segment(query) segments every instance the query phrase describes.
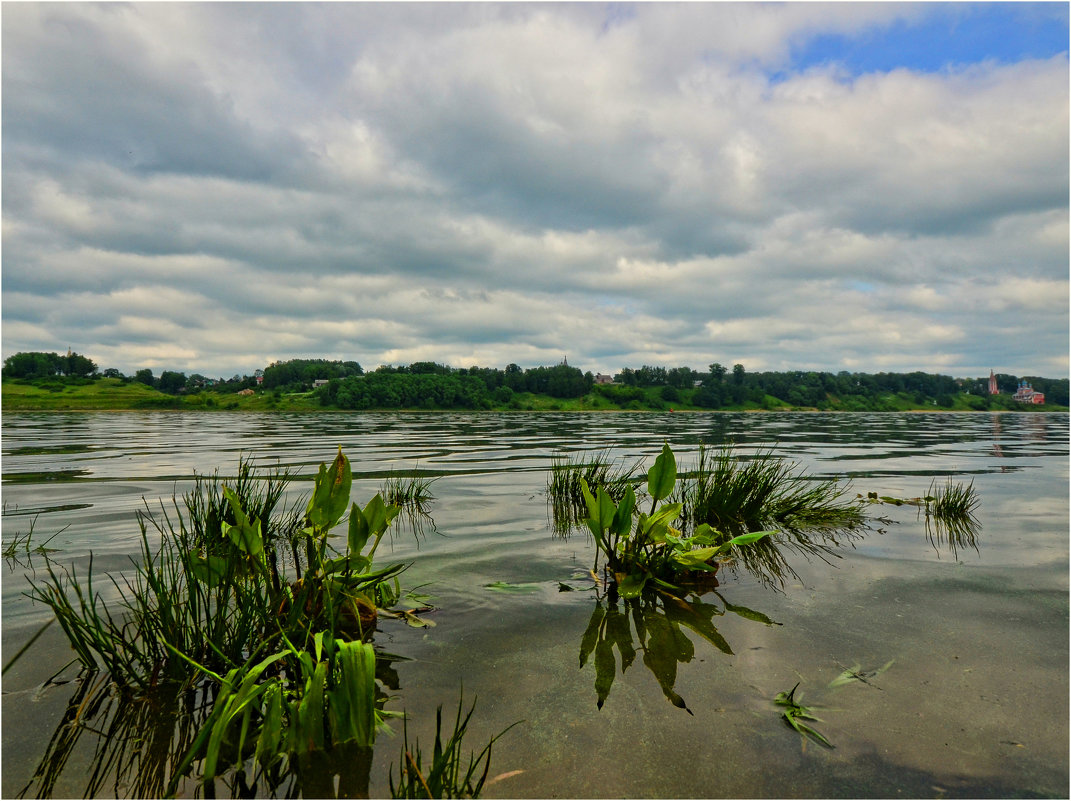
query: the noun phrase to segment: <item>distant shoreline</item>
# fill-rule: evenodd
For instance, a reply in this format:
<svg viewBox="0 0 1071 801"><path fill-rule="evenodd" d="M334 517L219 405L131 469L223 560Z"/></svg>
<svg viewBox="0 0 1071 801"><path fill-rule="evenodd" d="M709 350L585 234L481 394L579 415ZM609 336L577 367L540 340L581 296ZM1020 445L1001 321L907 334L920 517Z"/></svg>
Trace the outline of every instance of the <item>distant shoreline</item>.
<svg viewBox="0 0 1071 801"><path fill-rule="evenodd" d="M419 401L419 405L395 406L373 406L377 398L367 397L355 404L352 397L338 403L315 390L285 392L278 389L219 392L200 391L169 394L139 382L102 378L97 380L32 382L18 379L4 380L0 392L0 411L5 413L78 412L239 412L325 414L446 412L471 414L531 412L544 413L591 413L614 412L657 414L683 414L704 412L761 413L807 412L866 413L947 413L1006 412L1024 414L1068 411L1068 407L1053 403L1036 406L1017 405L1006 393L992 398L966 392L944 396L939 406L932 397L917 398L906 392L874 394L868 397L828 394L817 403L794 405L774 395L753 396L735 404L728 397L717 403L697 402L699 390L679 391L681 397L667 398L661 387L631 388L608 393L600 388L571 398L533 392L509 392L507 398L439 396L432 387L426 392L398 399L403 402ZM431 398L445 401L445 405L432 405ZM369 408L351 408L363 404Z"/></svg>

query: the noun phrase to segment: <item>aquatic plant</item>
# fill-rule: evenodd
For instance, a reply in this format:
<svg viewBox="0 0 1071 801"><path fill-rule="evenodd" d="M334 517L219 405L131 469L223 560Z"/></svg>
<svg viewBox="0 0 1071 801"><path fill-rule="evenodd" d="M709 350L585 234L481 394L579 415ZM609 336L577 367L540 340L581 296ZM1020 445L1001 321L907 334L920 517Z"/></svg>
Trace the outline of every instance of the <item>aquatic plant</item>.
<svg viewBox="0 0 1071 801"><path fill-rule="evenodd" d="M920 518L924 518L926 535L934 549L939 551L939 545L945 545L955 558L960 548L970 547L977 551L977 536L980 526L974 513L980 501L972 481L965 485L955 482L949 476L944 485L939 486L936 478L931 481L928 493L924 496L909 498L902 498L879 494L873 491L868 492L865 500L859 495L861 502L871 504L885 504L899 506L908 505L916 507Z"/></svg>
<svg viewBox="0 0 1071 801"><path fill-rule="evenodd" d="M675 497L682 505L682 514L690 526L705 524L726 530L778 526L784 528L851 528L863 524L864 518L858 506L844 496L844 491L835 481L813 479L802 472L796 463L775 456L769 451L761 452L748 462L735 457L732 446L723 447L713 454L705 446L700 448L697 462L693 469L685 473Z"/></svg>
<svg viewBox="0 0 1071 801"><path fill-rule="evenodd" d="M162 508L160 517L139 513L142 554L129 578L107 577L120 596L115 614L93 587L92 557L84 581L72 570L61 575L52 563L47 564L48 581L31 585L31 597L51 607L85 668L93 671L101 663L120 685L143 689L165 680L189 681L189 661L218 673L240 666L266 642L282 633L306 646L313 631L326 630L334 637L365 637L374 625L376 607L397 600L398 590L388 581L405 569L400 563L373 570L372 555L397 511L375 496L364 509L351 505L346 552L334 558L327 536L346 511L351 481L349 463L340 452L330 470L323 464L303 517L291 511L273 515L289 476L282 474L257 483L248 464L241 467L233 488L214 480L200 480L180 504L175 498L173 515ZM149 530L159 542L158 550L150 546Z"/></svg>
<svg viewBox="0 0 1071 801"><path fill-rule="evenodd" d="M262 780L271 788L293 779L315 789L327 758L368 763L377 730L385 727L384 694L377 685L378 655L369 642L381 611L415 626L429 625L414 613L416 595L402 592L396 578L406 565L374 566L375 553L400 508L385 503L378 493L363 508L350 500L352 470L341 449L330 467L322 463L303 515L292 509L277 514L287 473L258 484L249 469L241 469L234 484L198 480L193 491L158 517L139 513L143 556L130 578L108 577L120 599L109 606L93 585L92 556L85 579L47 563L49 580L31 586L31 596L51 607L89 677L102 667L119 693L140 703L164 687L211 700L211 711L198 719L196 735L185 740L181 758L176 761L163 794L172 795L197 762L206 795L214 795L216 778L230 777L232 791L245 796ZM329 539L346 516L345 549L337 550ZM158 535L159 548L150 547L150 528ZM62 736L54 754L69 753ZM409 607L395 613L391 608L400 601Z"/></svg>
<svg viewBox="0 0 1071 801"><path fill-rule="evenodd" d="M971 520L978 505L979 500L972 481L965 485L954 481L949 476L944 486L938 486L935 478L931 483L930 489L926 497L926 514L940 521L964 521Z"/></svg>
<svg viewBox="0 0 1071 801"><path fill-rule="evenodd" d="M786 725L798 732L805 743L808 737L828 748L834 748L827 738L804 721L822 722L820 718L813 715L811 708L802 705L799 699L795 699L795 691L800 686L798 682L790 691L778 693L774 700L775 704L784 708L781 716Z"/></svg>
<svg viewBox="0 0 1071 801"><path fill-rule="evenodd" d="M582 523L587 508L583 493L584 483L592 493L602 488L614 502L620 502L627 488L634 486L638 481L635 476L640 466L640 461L631 466L616 463L611 459L608 451L591 454L578 454L574 456L555 456L547 484L548 505L554 531L563 536Z"/></svg>
<svg viewBox="0 0 1071 801"><path fill-rule="evenodd" d="M43 541L35 541L34 532L38 515L34 515L30 521L29 529L25 532L16 532L10 541L5 543L0 554L11 563L27 565L34 554L45 556L56 551L58 549L47 547L49 543L70 526L67 526L54 533ZM3 515L7 517L8 513L6 503L3 508Z"/></svg>
<svg viewBox="0 0 1071 801"><path fill-rule="evenodd" d="M438 478L426 478L419 476L400 476L391 474L381 486L380 494L388 505L396 506L401 510L393 525L397 530L408 530L418 538L424 536L428 530L435 531L435 523L429 512L430 506L435 497L431 490L431 486Z"/></svg>
<svg viewBox="0 0 1071 801"><path fill-rule="evenodd" d="M617 591L625 598L638 597L649 581L666 589L680 591L679 583L696 579L698 574L718 571L716 559L731 552L735 548L753 543L774 532L768 531L753 531L727 537L706 523L701 523L689 537L670 526L681 515L683 503L668 503L658 506L659 501L669 498L674 492L677 480L676 460L667 443L648 472L647 492L651 499L651 512L640 512L634 526L633 515L636 508L636 497L631 485L627 486L619 502L615 503L603 487L593 494L583 480L581 485L588 511L586 522L617 583Z"/></svg>
<svg viewBox="0 0 1071 801"><path fill-rule="evenodd" d="M418 740L410 745L407 720L403 722L403 745L399 759L397 785L393 773L389 779L391 798L421 799L474 798L479 796L487 779L493 745L509 728L493 737L477 755L470 753L467 765L462 766L462 742L475 707L475 702L462 717L464 699L460 697L452 732L446 740L442 740L442 706L436 708L436 732L431 763L425 766Z"/></svg>
<svg viewBox="0 0 1071 801"><path fill-rule="evenodd" d="M431 491L431 485L438 478L426 478L419 476L401 476L392 474L386 478L381 488L380 493L386 503L404 509L411 509L421 512L426 512L430 502L436 498Z"/></svg>
<svg viewBox="0 0 1071 801"><path fill-rule="evenodd" d="M720 562L733 568L738 564L765 583L783 585L786 578L797 576L787 558L787 551L823 559L839 556L836 551L860 535L868 522L859 505L847 497L846 492L835 480L816 479L803 472L797 464L764 451L745 462L736 457L730 445L712 453L701 446L696 464L684 472L673 499L682 505L682 528L689 529L704 524L721 533L723 543L732 537L761 529L776 529L776 534L749 544L747 548L733 548Z"/></svg>
<svg viewBox="0 0 1071 801"><path fill-rule="evenodd" d="M828 687L832 689L857 682L863 683L878 690L882 689L871 683L870 679L875 678L883 674L893 665L895 660L891 660L880 668L871 670L864 670L857 661L851 668L844 668L840 674L829 683Z"/></svg>

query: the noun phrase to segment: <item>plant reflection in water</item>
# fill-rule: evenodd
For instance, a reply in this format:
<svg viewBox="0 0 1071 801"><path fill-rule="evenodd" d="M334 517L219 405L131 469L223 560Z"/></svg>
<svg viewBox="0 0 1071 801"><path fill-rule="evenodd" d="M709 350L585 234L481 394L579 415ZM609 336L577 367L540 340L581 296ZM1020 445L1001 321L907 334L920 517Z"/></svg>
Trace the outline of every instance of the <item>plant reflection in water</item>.
<svg viewBox="0 0 1071 801"><path fill-rule="evenodd" d="M18 797L52 798L68 764L83 764L86 749L91 749L89 774L80 796L88 798L104 794L119 797L152 798L170 797L169 786L183 787L176 775L211 715L217 695L209 681L187 689L176 683L163 684L136 697L124 692L104 673L80 674L63 718L53 734L31 780ZM253 760L250 774L243 770L229 771L218 778L227 797L255 797L368 798L373 748L344 742L330 751L312 751L286 764L278 763L263 769ZM377 706L381 709L387 698L385 690L400 690L399 676L392 664L403 658L376 651ZM203 786L207 798L217 793L214 780ZM192 788L197 778L186 779Z"/></svg>
<svg viewBox="0 0 1071 801"><path fill-rule="evenodd" d="M760 612L730 603L716 590L717 580L712 576L705 579L704 586L682 597L658 588L648 588L636 598L620 598L615 582L610 582L604 595L597 592L595 607L581 640L579 659L582 669L593 656L598 709L603 707L617 674L618 659L622 676L640 655L642 663L655 677L665 697L675 706L691 713L684 700L675 690L678 666L692 661L695 655L695 647L685 628L728 656L734 652L714 624L714 618L730 613L767 625L781 625ZM712 602L711 595L721 603Z"/></svg>

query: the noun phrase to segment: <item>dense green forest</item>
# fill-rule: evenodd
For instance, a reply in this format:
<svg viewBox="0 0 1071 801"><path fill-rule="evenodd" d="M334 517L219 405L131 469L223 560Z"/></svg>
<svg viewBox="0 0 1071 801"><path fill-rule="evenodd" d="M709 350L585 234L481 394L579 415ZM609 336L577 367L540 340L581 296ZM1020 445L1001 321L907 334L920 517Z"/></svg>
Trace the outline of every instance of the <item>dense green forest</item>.
<svg viewBox="0 0 1071 801"><path fill-rule="evenodd" d="M148 368L126 377L113 368L99 371L91 359L71 352L67 354L18 353L4 361L5 408L13 408L19 396L16 385L55 392L103 381L117 389L111 394L116 403L142 407L309 408L352 410L391 409L636 409L805 409L862 411L896 411L913 409L976 410L1049 410L1068 407L1068 380L997 373L998 395L988 394L988 377L966 379L927 373L865 373L801 371L749 373L738 363L730 369L716 362L701 372L685 366L625 368L611 378L586 373L565 363L524 369L513 363L503 369L482 367L456 368L431 362L418 362L405 366L382 366L366 374L358 362L320 359L298 359L275 363L252 375L214 379L167 370L155 377ZM1026 406L1011 399L1021 379L1046 396L1044 406ZM139 385L150 393L118 395L118 386L135 390ZM21 408L34 402L23 391Z"/></svg>

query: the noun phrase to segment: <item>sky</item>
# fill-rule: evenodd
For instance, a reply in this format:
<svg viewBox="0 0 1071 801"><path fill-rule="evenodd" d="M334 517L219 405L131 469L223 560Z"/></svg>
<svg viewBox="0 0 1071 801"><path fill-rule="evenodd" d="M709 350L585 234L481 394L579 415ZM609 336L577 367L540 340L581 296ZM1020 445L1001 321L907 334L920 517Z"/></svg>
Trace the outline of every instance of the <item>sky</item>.
<svg viewBox="0 0 1071 801"><path fill-rule="evenodd" d="M228 377L292 358L354 359L366 368L431 360L457 367L558 364L612 374L624 367L742 365L749 371L806 370L1067 376L1069 345L1069 30L1068 3L504 3L5 3L2 7L2 352L73 350L130 375L143 368Z"/></svg>

